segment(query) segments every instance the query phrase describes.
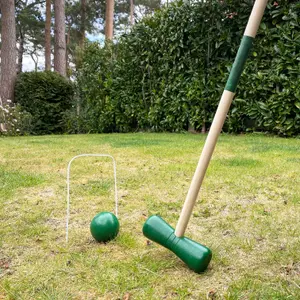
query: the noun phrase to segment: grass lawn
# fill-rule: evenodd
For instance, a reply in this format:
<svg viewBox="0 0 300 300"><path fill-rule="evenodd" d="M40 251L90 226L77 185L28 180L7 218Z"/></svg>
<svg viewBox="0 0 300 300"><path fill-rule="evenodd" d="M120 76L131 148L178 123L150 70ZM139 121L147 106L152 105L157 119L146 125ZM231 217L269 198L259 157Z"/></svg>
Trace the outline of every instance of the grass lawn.
<svg viewBox="0 0 300 300"><path fill-rule="evenodd" d="M146 218L152 214L160 214L170 225L175 226L191 181L205 137L201 135L183 134L136 134L88 135L0 138L0 299L300 299L300 139L285 139L260 135L221 136L218 143L187 231L185 235L209 247L213 253L213 258L206 273L198 274L191 271L172 253L160 246L146 240L141 231ZM103 245L94 242L89 232L89 224L96 212L114 210L112 162L106 158L81 158L75 161L72 168L69 243L65 242L66 193L66 169L68 161L74 156L82 153L108 153L116 158L118 180L120 233L114 241Z"/></svg>

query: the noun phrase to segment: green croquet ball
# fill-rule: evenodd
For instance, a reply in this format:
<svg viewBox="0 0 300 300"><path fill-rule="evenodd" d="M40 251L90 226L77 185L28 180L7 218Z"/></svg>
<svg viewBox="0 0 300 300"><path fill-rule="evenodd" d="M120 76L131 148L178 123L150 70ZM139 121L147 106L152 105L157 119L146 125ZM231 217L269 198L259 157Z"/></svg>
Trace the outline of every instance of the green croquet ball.
<svg viewBox="0 0 300 300"><path fill-rule="evenodd" d="M113 213L107 212L101 212L95 216L91 222L90 226L90 230L93 237L99 242L106 242L116 237L119 231L119 222L117 218Z"/></svg>

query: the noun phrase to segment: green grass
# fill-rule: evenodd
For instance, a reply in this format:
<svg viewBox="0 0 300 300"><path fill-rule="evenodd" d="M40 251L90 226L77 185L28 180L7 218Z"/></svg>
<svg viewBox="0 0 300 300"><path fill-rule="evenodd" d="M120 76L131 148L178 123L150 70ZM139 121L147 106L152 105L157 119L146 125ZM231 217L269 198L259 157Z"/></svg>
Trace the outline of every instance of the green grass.
<svg viewBox="0 0 300 300"><path fill-rule="evenodd" d="M167 250L145 239L141 231L143 224L148 216L157 213L175 227L206 136L187 134L126 134L29 137L0 138L0 299L195 299L300 299L300 209L300 175L299 171L300 153L300 139L285 139L260 135L221 136L217 146L186 234L190 238L206 245L213 250L213 259L207 271L200 275L192 272L175 256ZM89 224L94 215L101 211L114 211L113 173L111 161L107 158L80 158L72 164L71 183L71 209L69 235L69 243L65 244L66 180L66 167L71 157L84 153L109 153L117 160L120 232L115 240L106 244L97 244L89 234Z"/></svg>

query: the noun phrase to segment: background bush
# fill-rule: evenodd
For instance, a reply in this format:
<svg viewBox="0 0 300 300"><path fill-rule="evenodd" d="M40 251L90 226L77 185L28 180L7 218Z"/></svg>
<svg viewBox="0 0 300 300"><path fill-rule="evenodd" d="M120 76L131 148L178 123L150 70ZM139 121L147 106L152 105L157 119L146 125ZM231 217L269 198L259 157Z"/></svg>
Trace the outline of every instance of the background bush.
<svg viewBox="0 0 300 300"><path fill-rule="evenodd" d="M57 73L48 71L43 72L26 72L19 75L16 83L15 92L15 101L20 105L23 110L31 115L31 133L36 134L63 133L64 129L64 120L65 112L71 109L73 103L74 93L74 88L72 83Z"/></svg>
<svg viewBox="0 0 300 300"><path fill-rule="evenodd" d="M102 49L96 42L88 46L83 60L81 69L77 78L77 83L79 96L80 116L77 120L75 131L86 132L112 132L116 131L115 120L116 108L112 106L111 101L112 77L115 61L113 44L108 44Z"/></svg>
<svg viewBox="0 0 300 300"><path fill-rule="evenodd" d="M140 23L134 26L129 34L123 36L116 45L107 45L103 48L96 44L88 45L84 56L82 67L78 74L78 83L81 101L81 130L99 132L122 132L138 130L173 131L187 130L189 126L199 130L206 130L210 125L245 28L253 4L251 0L235 1L198 1L191 3L179 1L145 19ZM294 135L300 132L299 113L300 102L299 93L299 54L300 32L299 23L300 5L299 1L276 1L268 5L254 48L250 55L238 89L236 98L225 123L224 130L230 132L239 132L259 130L285 135Z"/></svg>
<svg viewBox="0 0 300 300"><path fill-rule="evenodd" d="M253 51L251 59L247 64L240 83L237 93L237 99L234 101L233 108L230 113L229 127L232 132L259 130L266 131L287 136L296 135L300 133L300 17L300 1L278 1L273 5L269 5L267 12L265 14Z"/></svg>

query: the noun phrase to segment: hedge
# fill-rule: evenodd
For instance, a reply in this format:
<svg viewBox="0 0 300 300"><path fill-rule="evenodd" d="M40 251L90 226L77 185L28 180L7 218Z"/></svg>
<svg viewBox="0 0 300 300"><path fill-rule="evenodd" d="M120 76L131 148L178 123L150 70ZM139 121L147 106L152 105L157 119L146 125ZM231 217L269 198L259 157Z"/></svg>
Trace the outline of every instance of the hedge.
<svg viewBox="0 0 300 300"><path fill-rule="evenodd" d="M82 130L98 132L124 132L138 130L171 131L182 131L192 127L198 130L209 128L243 33L253 2L248 0L238 1L211 1L183 2L179 1L143 20L133 28L129 34L125 35L114 45L110 44L103 47L93 43L87 47L77 79L80 91L82 114ZM299 57L300 27L299 23L300 5L299 1L276 1L268 5L258 36L237 90L237 95L224 126L224 131L237 132L260 130L288 136L299 134L300 127L299 76L300 72Z"/></svg>
<svg viewBox="0 0 300 300"><path fill-rule="evenodd" d="M74 85L67 79L55 72L46 71L44 72L28 72L22 73L18 76L15 88L15 99L16 103L20 104L22 109L23 110L31 114L31 134L38 134L61 133L65 131L64 120L66 111L71 109L73 103L74 93Z"/></svg>

